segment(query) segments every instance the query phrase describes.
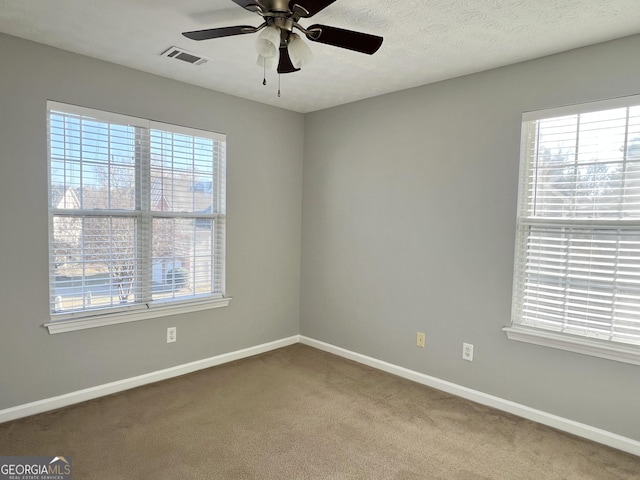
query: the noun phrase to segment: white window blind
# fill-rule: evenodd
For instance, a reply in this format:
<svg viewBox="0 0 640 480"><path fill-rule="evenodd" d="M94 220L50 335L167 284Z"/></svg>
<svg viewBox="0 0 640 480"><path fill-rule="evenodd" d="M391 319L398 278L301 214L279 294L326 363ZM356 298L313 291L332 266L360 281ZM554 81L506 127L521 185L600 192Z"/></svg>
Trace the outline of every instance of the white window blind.
<svg viewBox="0 0 640 480"><path fill-rule="evenodd" d="M543 330L586 337L613 344L640 345L640 96L527 114L523 116L521 163L512 317L512 324Z"/></svg>
<svg viewBox="0 0 640 480"><path fill-rule="evenodd" d="M149 308L178 301L191 302L223 297L225 285L225 135L155 122L48 101L50 249L50 310L54 320Z"/></svg>

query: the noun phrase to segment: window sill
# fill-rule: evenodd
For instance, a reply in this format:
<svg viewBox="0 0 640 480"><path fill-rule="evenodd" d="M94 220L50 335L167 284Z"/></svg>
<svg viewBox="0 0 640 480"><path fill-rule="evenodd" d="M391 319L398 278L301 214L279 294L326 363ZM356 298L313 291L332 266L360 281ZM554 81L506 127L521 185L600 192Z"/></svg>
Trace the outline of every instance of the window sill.
<svg viewBox="0 0 640 480"><path fill-rule="evenodd" d="M232 298L226 297L194 302L188 302L172 304L165 304L146 309L140 309L128 312L108 313L86 317L53 321L43 325L48 329L50 334L62 333L117 324L137 321L210 309L224 307L228 306Z"/></svg>
<svg viewBox="0 0 640 480"><path fill-rule="evenodd" d="M503 329L509 339L542 346L554 348L631 364L640 365L640 347L629 344L628 345L583 337L557 332L535 329L522 326L510 326Z"/></svg>

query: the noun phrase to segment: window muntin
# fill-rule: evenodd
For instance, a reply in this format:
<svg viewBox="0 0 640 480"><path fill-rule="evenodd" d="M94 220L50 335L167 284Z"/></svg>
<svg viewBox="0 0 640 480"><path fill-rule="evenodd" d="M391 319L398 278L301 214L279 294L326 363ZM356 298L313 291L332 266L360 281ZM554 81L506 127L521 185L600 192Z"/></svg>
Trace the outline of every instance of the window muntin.
<svg viewBox="0 0 640 480"><path fill-rule="evenodd" d="M640 345L640 97L634 97L603 103L562 108L557 111L535 112L523 116L520 186L512 323L530 328L560 332L622 344Z"/></svg>
<svg viewBox="0 0 640 480"><path fill-rule="evenodd" d="M139 308L149 308L169 302L220 298L224 296L225 184L225 139L223 135L56 103L48 102L50 202L50 308L53 319L106 313Z"/></svg>

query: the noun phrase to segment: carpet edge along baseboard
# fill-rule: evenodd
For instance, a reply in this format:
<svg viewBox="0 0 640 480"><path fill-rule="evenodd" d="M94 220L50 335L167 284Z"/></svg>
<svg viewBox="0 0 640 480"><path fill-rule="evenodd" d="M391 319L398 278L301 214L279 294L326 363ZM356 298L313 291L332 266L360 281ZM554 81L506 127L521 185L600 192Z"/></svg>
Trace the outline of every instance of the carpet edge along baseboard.
<svg viewBox="0 0 640 480"><path fill-rule="evenodd" d="M640 457L640 442L605 430L555 415L434 377L380 360L302 335L295 335L289 337L173 367L72 392L0 410L0 423L9 421L53 410L149 384L260 354L297 343L301 343L403 378L524 418L635 455Z"/></svg>
<svg viewBox="0 0 640 480"><path fill-rule="evenodd" d="M465 399L539 423L634 455L640 456L640 441L626 437L595 427L575 421L488 394L399 366L301 335L300 342L304 344L407 379Z"/></svg>

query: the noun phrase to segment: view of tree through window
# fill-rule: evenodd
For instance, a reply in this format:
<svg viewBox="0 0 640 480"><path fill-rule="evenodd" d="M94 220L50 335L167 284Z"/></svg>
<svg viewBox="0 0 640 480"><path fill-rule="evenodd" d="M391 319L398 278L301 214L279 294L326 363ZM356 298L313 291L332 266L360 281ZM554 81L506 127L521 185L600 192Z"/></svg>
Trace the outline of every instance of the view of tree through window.
<svg viewBox="0 0 640 480"><path fill-rule="evenodd" d="M523 144L514 294L513 324L545 329L619 342L640 344L640 106L631 105L622 107L545 117L543 112L536 112L537 118L523 121Z"/></svg>
<svg viewBox="0 0 640 480"><path fill-rule="evenodd" d="M640 191L640 109L635 107L548 119L539 121L535 132L536 166L535 215L547 217L600 218L606 217L615 218L640 216L640 203L637 196Z"/></svg>
<svg viewBox="0 0 640 480"><path fill-rule="evenodd" d="M224 288L225 141L222 135L188 129L58 104L54 104L49 113L49 146L51 237L51 309L53 313L65 313L203 297L222 296Z"/></svg>

